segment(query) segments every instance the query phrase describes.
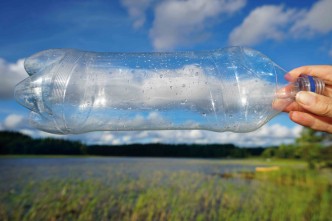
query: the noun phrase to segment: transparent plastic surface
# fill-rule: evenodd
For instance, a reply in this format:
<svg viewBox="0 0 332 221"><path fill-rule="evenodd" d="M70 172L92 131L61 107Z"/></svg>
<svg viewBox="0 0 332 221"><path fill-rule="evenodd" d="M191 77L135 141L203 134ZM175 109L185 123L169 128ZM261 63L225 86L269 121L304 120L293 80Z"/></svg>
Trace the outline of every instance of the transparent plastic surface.
<svg viewBox="0 0 332 221"><path fill-rule="evenodd" d="M25 68L30 76L16 86L15 95L18 102L31 110L30 120L34 127L51 133L66 134L70 133L74 134L95 131L108 130L112 131L129 130L164 130L197 129L216 131L248 132L257 129L272 118L293 101L297 89L301 90L298 82L290 83L284 80L285 71L267 57L257 51L237 46L218 50L201 52L147 53L103 53L87 52L70 49L52 49L40 52L26 59Z"/></svg>

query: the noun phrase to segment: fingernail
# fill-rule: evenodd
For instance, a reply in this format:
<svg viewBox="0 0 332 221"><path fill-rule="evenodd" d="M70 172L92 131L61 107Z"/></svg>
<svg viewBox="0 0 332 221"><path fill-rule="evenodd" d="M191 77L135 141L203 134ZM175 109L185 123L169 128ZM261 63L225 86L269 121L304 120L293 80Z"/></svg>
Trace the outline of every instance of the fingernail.
<svg viewBox="0 0 332 221"><path fill-rule="evenodd" d="M290 73L286 73L284 76L284 77L287 81L291 82L295 81L295 79Z"/></svg>
<svg viewBox="0 0 332 221"><path fill-rule="evenodd" d="M301 91L296 94L296 101L302 104L307 106L312 105L315 103L316 98L314 93L312 92L307 92Z"/></svg>

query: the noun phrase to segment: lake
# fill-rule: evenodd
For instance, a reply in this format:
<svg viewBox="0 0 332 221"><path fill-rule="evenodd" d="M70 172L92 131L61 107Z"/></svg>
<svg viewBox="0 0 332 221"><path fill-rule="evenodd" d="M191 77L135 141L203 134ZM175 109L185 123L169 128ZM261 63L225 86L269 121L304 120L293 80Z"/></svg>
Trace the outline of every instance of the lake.
<svg viewBox="0 0 332 221"><path fill-rule="evenodd" d="M0 190L7 190L15 186L16 188L20 185L24 185L28 182L36 180L55 179L95 179L102 182L109 182L109 176L113 177L112 181L116 182L115 177L120 183L122 178L131 179L143 178L147 176L151 178L151 174L163 172L166 175L181 171L191 173L199 173L207 175L211 175L228 173L242 171L255 171L255 166L239 164L240 161L235 162L230 160L179 159L167 158L140 158L118 157L62 157L49 157L35 158L28 157L22 158L0 159L0 166L2 173L0 177Z"/></svg>

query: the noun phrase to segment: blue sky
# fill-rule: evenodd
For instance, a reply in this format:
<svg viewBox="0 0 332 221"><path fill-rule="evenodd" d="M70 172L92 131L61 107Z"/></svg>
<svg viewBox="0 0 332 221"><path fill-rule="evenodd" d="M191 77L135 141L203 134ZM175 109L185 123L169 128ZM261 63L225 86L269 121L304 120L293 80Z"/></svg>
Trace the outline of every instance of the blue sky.
<svg viewBox="0 0 332 221"><path fill-rule="evenodd" d="M199 50L208 50L235 45L245 45L261 51L287 70L303 65L314 64L332 64L332 0L308 1L260 1L238 0L130 0L108 1L38 1L1 1L0 6L0 112L0 130L17 130L36 137L43 136L54 136L30 128L27 123L29 112L17 104L11 97L13 86L27 76L23 68L23 59L36 52L51 48L74 48L93 51L128 52ZM242 146L251 145L267 145L291 142L301 132L301 127L291 122L285 114L281 114L256 132L244 134L218 133L203 131L152 131L130 132L98 132L64 137L70 139L77 139L87 143L109 143L158 142L177 143L181 142L212 143L234 143Z"/></svg>

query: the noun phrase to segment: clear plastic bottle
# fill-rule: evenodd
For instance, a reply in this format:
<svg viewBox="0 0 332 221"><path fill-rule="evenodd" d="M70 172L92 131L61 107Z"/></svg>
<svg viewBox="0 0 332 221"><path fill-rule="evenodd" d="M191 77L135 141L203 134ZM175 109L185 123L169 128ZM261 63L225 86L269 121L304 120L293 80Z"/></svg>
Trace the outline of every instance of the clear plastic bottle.
<svg viewBox="0 0 332 221"><path fill-rule="evenodd" d="M52 133L65 134L74 134L95 131L108 130L112 131L129 130L162 130L199 129L217 131L249 132L258 128L267 122L293 101L296 93L300 90L309 90L320 93L324 90L324 84L321 80L306 76L301 77L297 82L289 83L283 77L286 72L267 57L257 51L237 46L218 50L201 52L147 53L103 53L87 52L70 49L52 49L40 52L26 59L25 68L30 76L15 87L15 96L18 102L31 110L31 123L38 129Z"/></svg>

